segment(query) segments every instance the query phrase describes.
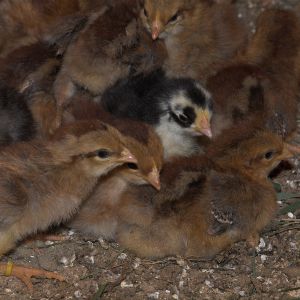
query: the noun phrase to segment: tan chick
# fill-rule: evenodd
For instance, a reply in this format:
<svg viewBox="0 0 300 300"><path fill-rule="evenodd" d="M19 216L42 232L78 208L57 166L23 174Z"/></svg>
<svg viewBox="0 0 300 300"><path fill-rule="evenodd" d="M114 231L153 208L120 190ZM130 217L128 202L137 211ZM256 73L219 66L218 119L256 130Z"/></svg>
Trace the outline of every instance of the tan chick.
<svg viewBox="0 0 300 300"><path fill-rule="evenodd" d="M145 0L143 11L141 13L141 18L145 27L151 34L154 40L159 39L163 40L166 46L168 56L164 64L164 68L168 76L172 77L177 76L191 77L197 80L205 80L208 76L213 74L218 66L235 55L237 51L244 43L246 36L243 24L238 18L233 4L227 3L214 3L214 1L204 0Z"/></svg>
<svg viewBox="0 0 300 300"><path fill-rule="evenodd" d="M0 206L2 214L0 225L0 255L5 254L14 247L16 242L31 234L41 230L46 230L51 224L57 224L70 218L76 211L81 203L91 192L97 183L99 177L103 176L116 167L127 162L136 162L135 158L123 144L121 134L114 128L99 121L82 121L61 129L51 141L41 142L37 141L17 144L1 151L1 197Z"/></svg>
<svg viewBox="0 0 300 300"><path fill-rule="evenodd" d="M162 168L163 160L163 148L160 140L151 127L143 123L128 119L117 118L105 111L99 104L94 102L87 93L81 93L74 97L67 111L65 111L66 115L65 120L83 120L93 118L97 118L104 122L113 126L119 130L126 142L126 146L129 150L137 159L139 163L131 163L120 166L103 178L91 196L81 207L79 212L71 221L68 225L84 233L91 234L97 236L101 235L109 239L115 238L115 230L117 221L115 213L118 209L120 197L124 191L129 186L150 184L156 189L160 189L159 173Z"/></svg>
<svg viewBox="0 0 300 300"><path fill-rule="evenodd" d="M93 235L97 237L101 236L111 241L116 238L115 233L118 223L118 218L116 213L119 209L121 196L126 189L131 186L151 185L158 190L160 189L160 182L159 175L162 165L163 150L159 138L150 127L142 123L127 121L125 128L120 128L122 124L115 125L126 138L126 145L129 150L137 159L139 163L131 163L125 164L117 168L104 177L88 200L82 205L79 211L71 221L69 226L83 233ZM129 136L130 131L135 133L134 136Z"/></svg>

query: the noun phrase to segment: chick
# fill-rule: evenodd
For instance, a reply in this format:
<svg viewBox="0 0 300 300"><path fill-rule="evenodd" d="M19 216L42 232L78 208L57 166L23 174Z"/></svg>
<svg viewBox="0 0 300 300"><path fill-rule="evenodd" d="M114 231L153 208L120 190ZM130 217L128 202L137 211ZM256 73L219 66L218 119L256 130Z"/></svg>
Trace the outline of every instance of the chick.
<svg viewBox="0 0 300 300"><path fill-rule="evenodd" d="M12 88L6 86L0 82L0 146L4 146L21 141L25 141L31 139L35 134L35 123L29 108L28 107L25 97Z"/></svg>
<svg viewBox="0 0 300 300"><path fill-rule="evenodd" d="M148 188L135 187L127 190L122 197L123 205L118 212L119 224L117 231L117 241L123 246L133 251L138 255L144 257L163 257L169 255L195 256L205 258L210 258L239 240L245 239L253 246L257 241L259 232L269 223L276 211L276 195L272 185L266 176L281 160L290 158L292 154L279 136L265 130L264 131L251 128L251 123L245 123L237 128L224 132L223 136L213 143L207 155L190 158L179 159L165 164L161 177L162 186L160 192L155 192ZM185 178L180 188L184 191L177 196L172 192L172 188L180 184L181 178Z"/></svg>
<svg viewBox="0 0 300 300"><path fill-rule="evenodd" d="M169 76L182 76L191 77L197 80L204 80L215 72L217 66L235 55L238 49L242 46L245 41L246 36L244 26L238 18L233 4L227 3L213 3L213 1L202 0L198 1L194 0L145 0L144 8L140 16L145 28L151 33L153 40L162 39L166 45L168 56L164 64L164 68Z"/></svg>
<svg viewBox="0 0 300 300"><path fill-rule="evenodd" d="M0 9L2 13L0 20L0 57L5 57L11 52L21 47L44 41L53 42L53 39L60 39L64 35L64 41L62 45L66 46L66 41L73 37L74 29L76 30L77 25L81 23L85 18L86 11L90 9L91 1L71 0L48 0L42 1L30 0L26 1L10 0L2 0L0 3ZM98 10L106 4L102 0L93 1Z"/></svg>
<svg viewBox="0 0 300 300"><path fill-rule="evenodd" d="M120 81L111 88L105 91L101 99L101 103L106 110L118 117L126 117L142 121L151 125L155 128L156 133L160 136L164 149L164 155L165 159L170 159L171 157L179 155L188 156L198 152L201 149L199 139L205 140L205 136L211 138L210 120L212 115L211 97L209 92L199 83L191 79L185 78L167 78L160 69L147 75L142 75L128 78Z"/></svg>
<svg viewBox="0 0 300 300"><path fill-rule="evenodd" d="M104 175L114 168L126 162L136 163L136 159L125 147L122 142L120 133L114 128L99 121L88 121L76 123L60 130L51 141L41 142L37 141L17 144L1 151L1 192L2 196L0 202L1 213L0 224L0 255L4 254L13 248L17 241L40 230L45 230L52 224L58 224L62 221L68 219L74 213L81 203L91 192L100 177Z"/></svg>
<svg viewBox="0 0 300 300"><path fill-rule="evenodd" d="M55 95L59 109L67 105L71 98L76 92L78 87L84 88L95 95L99 95L108 87L112 85L120 78L126 77L131 73L141 72L140 67L143 66L149 70L156 67L155 56L148 38L145 42L149 44L149 47L145 47L143 43L147 38L138 22L138 18L140 7L138 0L123 0L117 2L102 14L92 15L86 26L69 46L65 54L62 68L55 83Z"/></svg>
<svg viewBox="0 0 300 300"><path fill-rule="evenodd" d="M61 58L57 56L57 46L51 46L47 43L37 42L37 43L21 47L8 54L6 58L0 58L0 80L4 82L8 89L17 91L22 100L18 101L30 109L33 118L35 122L35 136L46 137L58 127L56 120L56 105L52 91L53 83L55 79L61 63ZM14 119L18 118L18 114L14 114ZM14 103L14 100L8 101Z"/></svg>
<svg viewBox="0 0 300 300"><path fill-rule="evenodd" d="M136 158L138 162L137 164L129 163L115 169L102 179L88 200L84 202L79 211L74 217L68 225L86 234L91 234L97 237L102 236L110 240L115 239L115 231L118 221L116 213L119 209L119 204L121 195L129 186L152 185L155 189L160 190L160 185L159 174L162 167L162 162L163 150L159 138L150 127L142 123L134 122L127 120L124 127L119 120L117 127L126 139L126 145L129 150ZM134 137L127 134L134 132Z"/></svg>
<svg viewBox="0 0 300 300"><path fill-rule="evenodd" d="M0 58L0 79L5 82L8 86L12 87L22 93L33 84L40 80L56 67L58 68L60 63L56 57L57 51L56 47L53 47L46 43L39 42L31 45L21 47L10 53L4 58Z"/></svg>
<svg viewBox="0 0 300 300"><path fill-rule="evenodd" d="M257 30L246 49L241 55L226 66L208 80L207 87L212 93L214 112L212 123L212 131L214 135L220 134L224 128L228 128L250 115L261 114L265 115L266 123L269 123L274 130L278 130L279 134L286 138L292 137L296 129L297 97L298 88L295 72L296 60L300 47L300 27L298 18L292 11L288 11L277 9L270 9L261 14L257 23ZM283 119L286 127L278 126L275 115L278 116L277 120Z"/></svg>

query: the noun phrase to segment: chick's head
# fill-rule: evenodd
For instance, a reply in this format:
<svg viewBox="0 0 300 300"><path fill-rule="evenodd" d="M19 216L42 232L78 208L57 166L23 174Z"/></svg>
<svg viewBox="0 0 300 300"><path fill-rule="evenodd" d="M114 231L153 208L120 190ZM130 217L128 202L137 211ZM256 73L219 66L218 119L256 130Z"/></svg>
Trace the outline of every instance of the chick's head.
<svg viewBox="0 0 300 300"><path fill-rule="evenodd" d="M169 89L168 94L169 99L168 102L170 118L187 134L195 136L205 135L210 138L212 137L211 127L212 105L211 97L210 93L197 82L190 79L182 79L177 79L169 80L168 89Z"/></svg>
<svg viewBox="0 0 300 300"><path fill-rule="evenodd" d="M65 127L54 136L54 143L49 146L57 163L71 164L75 163L81 168L82 172L98 177L105 174L114 168L125 163L137 163L137 161L133 154L129 151L123 141L121 133L113 127L97 120L98 121L78 121Z"/></svg>
<svg viewBox="0 0 300 300"><path fill-rule="evenodd" d="M142 21L144 26L151 34L153 40L160 38L164 39L171 35L179 33L184 29L185 20L188 16L189 11L193 8L192 3L196 1L188 0L146 0L143 8L140 15Z"/></svg>
<svg viewBox="0 0 300 300"><path fill-rule="evenodd" d="M137 159L137 163L130 162L124 165L118 172L129 182L136 185L141 185L148 184L152 185L155 189L160 190L160 172L162 168L163 160L163 149L159 137L155 133L149 126L145 126L145 129L149 129L144 133L146 136L146 144L138 140L131 137L127 137L126 141L126 145L130 151Z"/></svg>
<svg viewBox="0 0 300 300"><path fill-rule="evenodd" d="M219 153L219 157L216 157L216 160L221 166L241 171L257 178L266 178L271 171L278 166L278 164L282 161L293 157L295 153L291 149L288 144L284 143L281 137L267 130L260 130L256 131L254 129L252 135L242 138L237 136L235 140L233 139L226 146L218 150L223 152Z"/></svg>

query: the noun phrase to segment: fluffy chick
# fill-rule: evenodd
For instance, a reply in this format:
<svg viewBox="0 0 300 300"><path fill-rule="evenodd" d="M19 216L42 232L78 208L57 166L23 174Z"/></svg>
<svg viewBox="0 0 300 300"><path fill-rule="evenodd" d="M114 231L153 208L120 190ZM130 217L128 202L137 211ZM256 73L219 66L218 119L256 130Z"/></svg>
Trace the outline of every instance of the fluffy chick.
<svg viewBox="0 0 300 300"><path fill-rule="evenodd" d="M191 79L185 78L167 78L160 69L147 75L142 75L121 80L111 88L105 91L101 99L101 103L106 110L119 117L126 117L142 121L151 125L155 128L156 133L160 136L164 149L164 155L165 159L169 159L174 156L181 155L188 156L200 151L199 137L205 140L204 136L211 138L210 120L212 115L211 97L209 92L199 83Z"/></svg>
<svg viewBox="0 0 300 300"><path fill-rule="evenodd" d="M212 3L215 1L203 0L198 1L196 0L145 0L144 8L140 16L145 28L151 33L153 40L162 39L166 45L168 56L164 64L164 68L169 76L184 76L191 77L198 80L205 80L209 75L213 74L217 66L235 55L237 51L245 41L245 33L244 26L238 18L233 4L227 3Z"/></svg>
<svg viewBox="0 0 300 300"><path fill-rule="evenodd" d="M46 41L52 42L54 37L58 38L64 36L65 39L62 45L67 46L66 40L72 37L73 31L80 22L85 19L84 14L91 6L90 1L72 0L48 0L42 1L30 0L26 1L10 0L2 0L0 4L0 9L2 13L0 20L0 46L0 57L5 57L11 52L21 47L33 44L37 42ZM105 4L103 0L94 1L94 8L100 9Z"/></svg>
<svg viewBox="0 0 300 300"><path fill-rule="evenodd" d="M212 130L214 135L220 134L224 128L228 128L235 124L249 115L264 114L266 121L270 128L287 139L296 131L297 98L297 81L294 70L295 70L296 58L300 48L300 27L298 18L292 11L288 11L277 9L270 9L262 13L257 22L257 30L243 54L234 60L207 81L207 88L211 91L213 100L214 112L212 123Z"/></svg>
<svg viewBox="0 0 300 300"><path fill-rule="evenodd" d="M0 58L0 80L6 83L9 89L14 89L19 92L20 96L29 108L36 123L36 135L46 137L58 127L56 120L56 104L52 92L53 83L61 64L61 58L57 56L57 46L51 46L47 43L37 42L37 43L21 47L11 52L4 58ZM18 114L13 117L17 118Z"/></svg>
<svg viewBox="0 0 300 300"><path fill-rule="evenodd" d="M57 103L59 108L67 104L69 100L77 90L77 86L81 87L96 95L100 94L108 87L112 85L120 78L126 77L132 72L138 72L140 66L145 66L148 70L156 66L154 55L148 39L149 47L145 47L143 44L147 38L138 22L138 18L140 7L138 0L123 0L118 2L102 14L93 15L88 23L75 40L71 43L66 52L62 68L55 83L55 92Z"/></svg>
<svg viewBox="0 0 300 300"><path fill-rule="evenodd" d="M0 208L2 213L0 220L0 255L4 254L13 248L17 241L40 230L45 230L52 224L58 224L62 221L68 219L74 213L81 203L91 192L97 183L99 178L114 168L126 162L136 162L135 158L125 147L122 142L120 133L114 128L99 121L82 121L61 129L51 141L41 142L37 141L16 144L1 151L1 193Z"/></svg>
<svg viewBox="0 0 300 300"><path fill-rule="evenodd" d="M257 241L259 232L269 223L276 211L276 195L272 185L266 175L283 159L290 158L292 154L279 136L267 131L255 130L248 123L238 128L228 132L218 141L212 144L207 156L181 159L165 164L161 177L162 190L156 193L146 187L138 187L129 189L122 196L123 206L118 213L119 221L117 232L117 241L123 246L144 257L163 257L169 255L179 255L209 258L241 239L245 239L253 246ZM172 187L176 188L183 177L184 181L181 185L182 192L176 197L176 193L172 193ZM158 200L159 206L154 205ZM221 228L225 223L226 229Z"/></svg>
<svg viewBox="0 0 300 300"><path fill-rule="evenodd" d="M55 67L59 68L60 62L56 57L57 51L56 47L53 47L46 43L39 42L31 45L21 47L10 53L4 58L0 58L0 79L5 82L8 86L12 87L22 93L26 91L31 85L36 84L50 73L52 72Z"/></svg>
<svg viewBox="0 0 300 300"><path fill-rule="evenodd" d="M115 232L118 221L116 213L119 209L120 198L124 191L130 186L137 186L149 184L159 191L160 187L159 173L162 167L162 162L163 150L159 138L151 128L142 123L134 122L129 120L121 122L119 120L117 127L126 139L126 145L129 150L136 158L138 162L137 164L132 163L126 164L114 170L103 178L88 200L84 202L76 216L72 220L69 226L78 230L86 234L91 234L97 237L102 236L110 240L115 239ZM134 136L127 135L134 131ZM122 122L126 122L123 127Z"/></svg>

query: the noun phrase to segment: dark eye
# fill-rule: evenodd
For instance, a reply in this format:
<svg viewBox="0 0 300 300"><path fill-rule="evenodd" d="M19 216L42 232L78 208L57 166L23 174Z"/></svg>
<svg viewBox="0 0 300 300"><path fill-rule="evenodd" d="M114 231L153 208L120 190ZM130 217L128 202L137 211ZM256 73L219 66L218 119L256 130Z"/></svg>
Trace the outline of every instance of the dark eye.
<svg viewBox="0 0 300 300"><path fill-rule="evenodd" d="M108 150L104 149L101 149L97 151L97 155L98 157L103 159L108 158L111 154Z"/></svg>
<svg viewBox="0 0 300 300"><path fill-rule="evenodd" d="M145 17L148 17L148 13L145 8L143 10Z"/></svg>
<svg viewBox="0 0 300 300"><path fill-rule="evenodd" d="M182 114L181 114L179 115L178 116L179 120L184 123L188 123L190 121L188 117L186 115Z"/></svg>
<svg viewBox="0 0 300 300"><path fill-rule="evenodd" d="M168 23L174 22L178 19L179 15L177 12L176 14L169 19Z"/></svg>
<svg viewBox="0 0 300 300"><path fill-rule="evenodd" d="M127 167L130 169L137 170L138 168L138 166L136 164L132 163L127 163Z"/></svg>
<svg viewBox="0 0 300 300"><path fill-rule="evenodd" d="M274 154L274 152L272 151L268 151L270 152L265 153L264 158L268 160L272 158Z"/></svg>

